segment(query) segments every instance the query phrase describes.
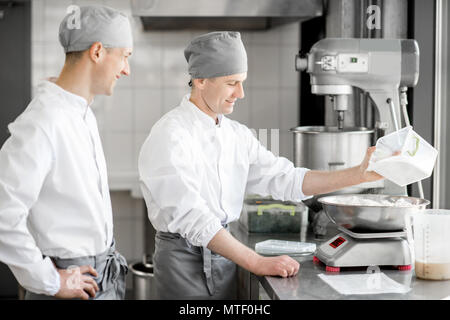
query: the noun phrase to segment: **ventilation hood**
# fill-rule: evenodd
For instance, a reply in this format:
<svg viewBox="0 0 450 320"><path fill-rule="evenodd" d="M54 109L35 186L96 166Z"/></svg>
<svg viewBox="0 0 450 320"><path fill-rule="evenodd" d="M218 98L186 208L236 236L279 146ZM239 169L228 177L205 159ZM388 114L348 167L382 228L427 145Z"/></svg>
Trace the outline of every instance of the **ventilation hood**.
<svg viewBox="0 0 450 320"><path fill-rule="evenodd" d="M207 29L222 30L263 30L281 24L297 21L302 21L323 15L323 0L131 0L132 14L141 18L145 31L158 30Z"/></svg>

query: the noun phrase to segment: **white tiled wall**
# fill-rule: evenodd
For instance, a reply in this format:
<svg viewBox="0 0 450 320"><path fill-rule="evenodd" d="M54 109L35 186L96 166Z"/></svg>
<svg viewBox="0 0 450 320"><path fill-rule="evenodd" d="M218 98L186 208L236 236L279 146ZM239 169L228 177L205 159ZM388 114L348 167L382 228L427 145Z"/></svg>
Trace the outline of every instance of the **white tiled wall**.
<svg viewBox="0 0 450 320"><path fill-rule="evenodd" d="M131 76L119 79L113 97L100 96L95 99L93 109L96 115L103 143L108 167L111 189L120 190L137 183L137 159L140 148L153 124L165 113L177 105L184 94L189 91L188 83L187 64L182 51L193 36L209 31L173 31L143 32L140 20L133 16L132 21L134 36L134 51L130 60ZM244 83L245 99L236 102L235 111L230 117L252 128L280 129L280 155L293 159L293 141L289 129L298 125L298 74L294 68L294 57L299 47L299 24L295 23L274 28L267 31L243 32L242 37L247 50L249 61L248 80ZM70 4L82 5L87 4L106 4L132 16L128 0L97 0L93 1L69 0L33 0L32 17L32 73L33 93L39 80L49 76L57 76L64 62L64 53L58 42L58 32L59 24ZM136 238L140 237L141 217L143 208L140 200L126 199L127 192L112 192L113 208L116 216L115 228L118 245L128 259L135 259L140 256L141 244L135 246Z"/></svg>

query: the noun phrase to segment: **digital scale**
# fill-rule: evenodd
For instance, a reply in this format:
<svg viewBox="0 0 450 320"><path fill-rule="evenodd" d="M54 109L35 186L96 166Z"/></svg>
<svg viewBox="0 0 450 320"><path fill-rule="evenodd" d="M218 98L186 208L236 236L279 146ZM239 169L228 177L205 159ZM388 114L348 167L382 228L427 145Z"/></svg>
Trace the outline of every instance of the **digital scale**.
<svg viewBox="0 0 450 320"><path fill-rule="evenodd" d="M412 257L410 247L406 238L406 231L371 233L356 233L342 227L337 228L342 232L323 243L317 249L313 261L325 263L327 272L339 272L341 267L389 266L393 266L401 270L411 270L412 266Z"/></svg>
<svg viewBox="0 0 450 320"><path fill-rule="evenodd" d="M313 258L313 262L322 262L326 267L326 271L333 272L339 272L341 267L368 267L372 266L383 267L391 266L401 270L412 270L413 259L412 245L406 240L410 238L405 230L405 219L418 210L423 210L430 202L424 199L402 196L360 194L356 195L341 195L327 196L319 199L327 216L337 227L340 233L325 242L318 247ZM409 204L406 206L395 206L397 202ZM353 203L357 200L358 204Z"/></svg>

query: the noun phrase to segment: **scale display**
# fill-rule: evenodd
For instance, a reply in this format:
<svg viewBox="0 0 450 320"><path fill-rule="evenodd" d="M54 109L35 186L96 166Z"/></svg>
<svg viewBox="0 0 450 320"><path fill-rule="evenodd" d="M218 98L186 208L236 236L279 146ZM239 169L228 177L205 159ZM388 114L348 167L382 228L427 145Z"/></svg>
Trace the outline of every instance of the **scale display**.
<svg viewBox="0 0 450 320"><path fill-rule="evenodd" d="M331 247L336 248L343 244L346 240L342 237L339 237L334 240L334 241L329 244Z"/></svg>

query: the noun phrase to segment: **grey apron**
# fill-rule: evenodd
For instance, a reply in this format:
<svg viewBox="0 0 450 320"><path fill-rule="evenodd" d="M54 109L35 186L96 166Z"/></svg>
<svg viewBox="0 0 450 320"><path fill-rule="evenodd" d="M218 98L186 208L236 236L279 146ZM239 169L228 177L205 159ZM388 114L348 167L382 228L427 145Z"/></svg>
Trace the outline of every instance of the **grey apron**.
<svg viewBox="0 0 450 320"><path fill-rule="evenodd" d="M236 267L235 263L213 252L206 248L192 245L178 234L157 231L155 239L155 252L153 258L154 276L157 295L158 299L200 299L204 300L215 299L236 299L237 295L237 288Z"/></svg>
<svg viewBox="0 0 450 320"><path fill-rule="evenodd" d="M126 284L125 280L128 268L125 258L115 249L115 241L113 240L111 247L99 255L65 259L61 259L56 257L51 257L51 259L58 269L66 269L72 266L77 266L90 265L97 271L98 277L94 278L99 287L99 290L94 298L89 298L95 300L121 300L125 298ZM27 291L25 295L25 300L53 300L58 299L53 296L38 294Z"/></svg>

